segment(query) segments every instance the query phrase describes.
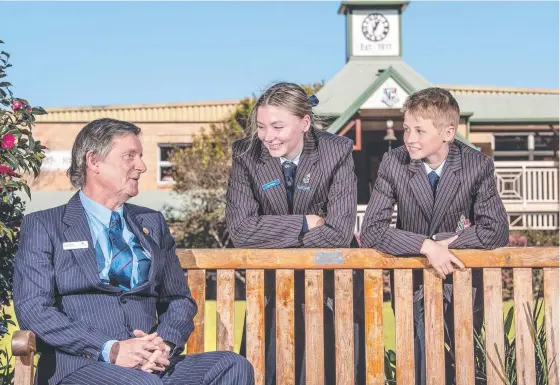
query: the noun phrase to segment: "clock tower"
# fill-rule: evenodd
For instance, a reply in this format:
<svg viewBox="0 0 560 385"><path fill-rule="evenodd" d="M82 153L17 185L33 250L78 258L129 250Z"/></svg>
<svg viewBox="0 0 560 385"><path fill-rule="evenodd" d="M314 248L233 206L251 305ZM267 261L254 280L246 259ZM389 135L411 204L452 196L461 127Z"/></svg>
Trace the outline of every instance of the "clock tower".
<svg viewBox="0 0 560 385"><path fill-rule="evenodd" d="M402 14L409 2L408 1L374 0L347 0L342 1L338 13L346 16L346 33L347 37L346 48L346 53L347 61L352 57L397 57L402 56L402 42L401 18Z"/></svg>

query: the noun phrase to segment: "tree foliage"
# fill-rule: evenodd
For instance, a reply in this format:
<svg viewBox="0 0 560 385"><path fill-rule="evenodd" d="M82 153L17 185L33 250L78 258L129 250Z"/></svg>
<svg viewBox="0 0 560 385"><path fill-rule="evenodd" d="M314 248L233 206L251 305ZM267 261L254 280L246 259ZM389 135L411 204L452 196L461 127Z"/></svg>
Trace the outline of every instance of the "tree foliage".
<svg viewBox="0 0 560 385"><path fill-rule="evenodd" d="M33 138L32 131L36 115L47 114L43 108L31 105L27 100L15 97L10 88L13 85L5 80L7 76L6 70L12 66L9 62L10 54L0 50L0 299L2 307L0 311L0 338L4 337L8 330L8 325L14 323L9 314L5 313L3 307L9 304L12 297L12 282L13 262L18 246L20 225L24 214L25 204L21 198L21 192L31 197L27 177L31 175L38 176L44 154L45 147ZM12 371L7 360L0 359L0 383L9 383ZM2 356L6 356L7 352L0 352Z"/></svg>

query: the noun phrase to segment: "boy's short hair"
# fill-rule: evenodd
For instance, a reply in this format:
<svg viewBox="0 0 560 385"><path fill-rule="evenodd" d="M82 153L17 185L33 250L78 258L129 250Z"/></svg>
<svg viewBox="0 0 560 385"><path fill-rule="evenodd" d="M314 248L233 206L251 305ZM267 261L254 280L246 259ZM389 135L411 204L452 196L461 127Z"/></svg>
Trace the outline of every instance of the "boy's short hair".
<svg viewBox="0 0 560 385"><path fill-rule="evenodd" d="M439 130L449 126L453 126L457 130L460 118L460 111L459 106L456 100L450 92L444 89L436 87L431 87L416 92L408 97L401 110L403 114L407 112L413 115L432 120L435 127Z"/></svg>

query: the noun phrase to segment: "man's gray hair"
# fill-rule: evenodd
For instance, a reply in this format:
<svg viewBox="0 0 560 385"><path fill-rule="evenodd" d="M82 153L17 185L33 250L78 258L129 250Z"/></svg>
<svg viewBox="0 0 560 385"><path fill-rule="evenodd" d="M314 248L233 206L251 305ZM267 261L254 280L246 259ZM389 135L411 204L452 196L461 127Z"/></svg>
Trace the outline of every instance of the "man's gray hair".
<svg viewBox="0 0 560 385"><path fill-rule="evenodd" d="M103 160L111 150L113 138L130 134L140 135L141 129L132 123L108 118L103 118L91 122L81 129L77 136L73 145L71 163L70 168L66 171L72 185L77 188L82 188L85 183L87 167L86 162L86 154L91 151Z"/></svg>

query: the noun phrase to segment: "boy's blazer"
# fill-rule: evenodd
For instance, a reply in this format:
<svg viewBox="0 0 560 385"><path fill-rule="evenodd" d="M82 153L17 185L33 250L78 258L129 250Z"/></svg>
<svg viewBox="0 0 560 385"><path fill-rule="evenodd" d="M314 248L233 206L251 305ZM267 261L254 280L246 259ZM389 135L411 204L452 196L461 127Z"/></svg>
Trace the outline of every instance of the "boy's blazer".
<svg viewBox="0 0 560 385"><path fill-rule="evenodd" d="M284 179L279 158L273 158L260 140L254 139L252 145L249 139L238 140L233 146L233 162L228 185L227 198L226 220L235 248L277 248L304 247L308 248L349 247L352 241L357 209L357 191L352 152L353 145L350 139L321 131L311 130L306 135L301 159L296 171L296 179L293 203L293 215L289 214ZM324 226L313 228L300 238L304 216L313 214L323 216L326 222Z"/></svg>
<svg viewBox="0 0 560 385"><path fill-rule="evenodd" d="M20 245L15 258L14 285L14 301L16 314L21 328L33 331L37 336L42 347L38 368L40 383L47 379L51 385L58 383L67 376L82 367L98 360L103 346L108 340L123 340L133 337L133 329L139 329L149 333L157 330L159 337L176 345L173 354L180 354L188 337L194 328L193 318L197 312L197 307L187 286L184 274L175 253L175 244L162 214L150 209L130 204L124 204L124 214L128 227L153 258L147 283L125 292L100 281L91 233L84 210L77 192L66 205L30 214L24 217L21 227ZM87 241L87 245L79 246L68 243Z"/></svg>
<svg viewBox="0 0 560 385"><path fill-rule="evenodd" d="M367 208L361 233L362 247L374 248L380 251L397 256L408 255L418 255L425 239L429 237L436 240L446 239L458 234L458 238L448 246L452 249L468 248L477 249L491 249L504 246L508 243L509 229L508 219L501 199L498 194L494 177L494 167L492 159L459 141L450 142L449 153L438 184L435 202L422 160L411 160L404 146L394 149L384 155L376 182ZM396 228L390 227L394 203L398 204L398 211Z"/></svg>

